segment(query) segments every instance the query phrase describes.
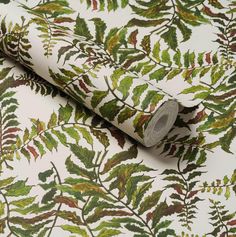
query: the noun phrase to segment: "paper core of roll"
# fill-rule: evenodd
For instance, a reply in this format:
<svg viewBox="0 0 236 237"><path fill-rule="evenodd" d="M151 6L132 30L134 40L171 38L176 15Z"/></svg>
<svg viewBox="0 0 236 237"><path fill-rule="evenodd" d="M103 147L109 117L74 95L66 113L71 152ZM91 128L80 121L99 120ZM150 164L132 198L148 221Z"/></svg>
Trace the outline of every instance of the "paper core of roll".
<svg viewBox="0 0 236 237"><path fill-rule="evenodd" d="M154 115L152 119L149 123L145 131L144 136L144 144L146 147L150 147L156 145L162 138L166 136L169 131L173 126L176 120L179 110L179 106L177 102L175 101L166 101L161 107Z"/></svg>

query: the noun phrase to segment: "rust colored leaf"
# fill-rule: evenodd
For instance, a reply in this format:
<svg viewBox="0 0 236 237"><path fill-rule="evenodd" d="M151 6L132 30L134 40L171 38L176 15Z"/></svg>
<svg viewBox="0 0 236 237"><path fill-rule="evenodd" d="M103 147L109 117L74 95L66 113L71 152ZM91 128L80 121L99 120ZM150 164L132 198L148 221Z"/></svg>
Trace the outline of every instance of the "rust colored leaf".
<svg viewBox="0 0 236 237"><path fill-rule="evenodd" d="M230 113L224 118L218 120L212 124L212 127L217 128L221 128L226 126L231 123L233 123L231 122L235 119L235 115L236 111L233 111Z"/></svg>
<svg viewBox="0 0 236 237"><path fill-rule="evenodd" d="M147 121L150 119L151 115L142 115L139 120L137 124L138 127L142 127L146 122Z"/></svg>
<svg viewBox="0 0 236 237"><path fill-rule="evenodd" d="M36 125L37 125L37 129L38 133L39 133L44 130L43 122L42 124L38 119Z"/></svg>
<svg viewBox="0 0 236 237"><path fill-rule="evenodd" d="M224 232L220 234L220 237L226 237L226 232Z"/></svg>
<svg viewBox="0 0 236 237"><path fill-rule="evenodd" d="M57 196L54 198L55 202L59 203L64 204L72 208L78 208L78 201L74 199L68 197L62 196Z"/></svg>
<svg viewBox="0 0 236 237"><path fill-rule="evenodd" d="M208 97L208 98L214 101L217 100L223 100L235 95L236 95L236 89L234 90L233 90L222 95L213 95L215 96L211 95Z"/></svg>
<svg viewBox="0 0 236 237"><path fill-rule="evenodd" d="M137 44L137 41L138 29L134 31L130 34L130 35L128 39L128 42L133 45L134 45L135 48Z"/></svg>
<svg viewBox="0 0 236 237"><path fill-rule="evenodd" d="M18 131L22 131L21 130L20 128L10 128L6 130L3 134L4 135L8 133L14 133Z"/></svg>
<svg viewBox="0 0 236 237"><path fill-rule="evenodd" d="M211 64L212 60L211 59L211 52L210 52L208 53L207 53L205 58L207 63L210 64Z"/></svg>
<svg viewBox="0 0 236 237"><path fill-rule="evenodd" d="M39 155L36 151L35 148L29 145L28 144L27 148L34 157L36 159L37 159Z"/></svg>
<svg viewBox="0 0 236 237"><path fill-rule="evenodd" d="M227 225L234 226L236 225L236 219L234 220L230 220L232 221L227 222Z"/></svg>
<svg viewBox="0 0 236 237"><path fill-rule="evenodd" d="M185 72L184 77L186 81L191 78L192 75L194 70L192 67L191 69L189 69Z"/></svg>
<svg viewBox="0 0 236 237"><path fill-rule="evenodd" d="M174 214L175 213L180 213L184 207L182 204L174 204L169 206L165 209L164 214L165 216Z"/></svg>
<svg viewBox="0 0 236 237"><path fill-rule="evenodd" d="M94 11L98 9L98 4L97 0L92 0L92 4L93 8Z"/></svg>
<svg viewBox="0 0 236 237"><path fill-rule="evenodd" d="M114 129L110 129L110 132L113 137L118 141L118 145L122 148L124 147L125 142L125 138L124 134L120 132L121 131L115 128Z"/></svg>
<svg viewBox="0 0 236 237"><path fill-rule="evenodd" d="M177 184L174 184L173 187L177 192L177 193L182 194L183 194L181 185Z"/></svg>
<svg viewBox="0 0 236 237"><path fill-rule="evenodd" d="M192 198L194 196L198 193L198 190L194 190L196 191L191 191L188 196L188 198Z"/></svg>
<svg viewBox="0 0 236 237"><path fill-rule="evenodd" d="M192 119L188 121L188 124L196 124L200 122L206 118L207 114L206 115L205 110L201 110L203 111L198 112L196 116Z"/></svg>
<svg viewBox="0 0 236 237"><path fill-rule="evenodd" d="M217 34L217 36L224 40L227 40L224 34Z"/></svg>
<svg viewBox="0 0 236 237"><path fill-rule="evenodd" d="M18 87L22 85L25 85L29 83L29 80L15 80L15 82L14 80L10 86L12 88Z"/></svg>
<svg viewBox="0 0 236 237"><path fill-rule="evenodd" d="M230 49L234 52L236 52L236 43L230 45Z"/></svg>
<svg viewBox="0 0 236 237"><path fill-rule="evenodd" d="M98 193L104 194L104 190L103 192L102 188L95 184L91 183L79 183L81 184L77 184L73 186L74 189L79 191L83 193L84 192L94 191Z"/></svg>
<svg viewBox="0 0 236 237"><path fill-rule="evenodd" d="M229 20L227 16L224 14L220 13L216 13L212 12L212 10L208 7L204 6L202 11L209 16L214 17L221 18L225 20Z"/></svg>
<svg viewBox="0 0 236 237"><path fill-rule="evenodd" d="M153 212L148 212L150 213L147 213L146 218L147 223L148 222L153 219Z"/></svg>
<svg viewBox="0 0 236 237"><path fill-rule="evenodd" d="M236 36L236 29L232 29L230 33L230 37L232 37Z"/></svg>
<svg viewBox="0 0 236 237"><path fill-rule="evenodd" d="M13 139L17 136L14 134L8 134L4 136L3 135L3 139Z"/></svg>
<svg viewBox="0 0 236 237"><path fill-rule="evenodd" d="M91 92L90 91L86 86L84 82L80 80L79 83L80 87L87 93Z"/></svg>

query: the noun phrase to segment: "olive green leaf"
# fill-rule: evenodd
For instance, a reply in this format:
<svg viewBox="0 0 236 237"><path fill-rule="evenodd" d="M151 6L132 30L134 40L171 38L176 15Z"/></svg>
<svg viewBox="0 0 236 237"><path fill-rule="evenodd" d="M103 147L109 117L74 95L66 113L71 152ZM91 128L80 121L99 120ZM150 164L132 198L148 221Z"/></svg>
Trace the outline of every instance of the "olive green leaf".
<svg viewBox="0 0 236 237"><path fill-rule="evenodd" d="M86 37L88 39L94 38L93 37L90 32L88 27L84 19L79 16L81 15L78 15L76 19L76 25L74 31L75 34L77 35Z"/></svg>

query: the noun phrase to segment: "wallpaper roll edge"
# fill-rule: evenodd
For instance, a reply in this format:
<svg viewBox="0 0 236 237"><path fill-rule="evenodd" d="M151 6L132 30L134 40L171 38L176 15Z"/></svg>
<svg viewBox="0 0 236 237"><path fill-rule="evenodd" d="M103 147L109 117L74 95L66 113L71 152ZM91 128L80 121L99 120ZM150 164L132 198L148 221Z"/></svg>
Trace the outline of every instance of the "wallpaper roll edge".
<svg viewBox="0 0 236 237"><path fill-rule="evenodd" d="M144 140L143 144L147 147L150 147L155 145L160 141L166 136L173 126L176 120L179 110L179 103L173 100L169 100L163 104L159 110L158 109L149 123L144 133Z"/></svg>

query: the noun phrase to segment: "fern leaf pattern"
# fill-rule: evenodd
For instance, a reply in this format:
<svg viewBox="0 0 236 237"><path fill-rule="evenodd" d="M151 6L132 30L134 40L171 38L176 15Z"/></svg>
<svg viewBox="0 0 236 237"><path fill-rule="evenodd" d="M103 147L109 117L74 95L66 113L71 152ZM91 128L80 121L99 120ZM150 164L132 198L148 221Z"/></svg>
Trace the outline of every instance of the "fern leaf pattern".
<svg viewBox="0 0 236 237"><path fill-rule="evenodd" d="M136 237L167 237L171 236L188 237L211 237L236 236L236 173L235 169L236 122L235 24L235 1L205 0L186 1L182 0L150 0L144 1L110 0L52 1L41 0L33 1L1 1L0 6L0 55L0 232L1 236L32 237L78 236L89 237L131 236ZM108 120L122 124L126 121L134 119L137 135L142 136L145 123L157 107L167 98L173 97L188 107L182 107L174 126L165 138L153 149L144 148L107 122L83 106L89 100L89 107ZM43 73L54 86L44 80L30 70L36 71L39 60L46 62ZM7 10L11 6L26 13L16 21ZM205 33L209 36L203 48L198 41ZM34 55L35 44L32 40L34 34L36 38L39 58ZM51 58L57 61L58 68L49 63ZM22 63L23 67L11 60L8 56ZM146 84L150 85L151 90L146 88Z"/></svg>
<svg viewBox="0 0 236 237"><path fill-rule="evenodd" d="M210 215L211 215L212 225L214 230L210 233L213 236L220 234L222 235L226 235L233 234L235 231L235 223L234 216L235 218L235 213L229 213L229 211L225 209L224 205L221 205L219 201L215 201L210 199L210 201L212 205L210 206L211 210Z"/></svg>
<svg viewBox="0 0 236 237"><path fill-rule="evenodd" d="M10 56L18 61L23 63L29 66L33 65L30 61L31 57L28 51L31 47L30 43L27 37L28 33L29 33L28 28L29 24L24 21L26 20L22 15L21 21L19 24L15 24L13 27L12 24L8 25L7 26L5 21L4 19L1 23L1 44L0 46L2 50L7 52ZM8 43L11 42L10 44Z"/></svg>

